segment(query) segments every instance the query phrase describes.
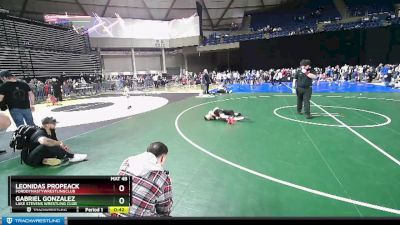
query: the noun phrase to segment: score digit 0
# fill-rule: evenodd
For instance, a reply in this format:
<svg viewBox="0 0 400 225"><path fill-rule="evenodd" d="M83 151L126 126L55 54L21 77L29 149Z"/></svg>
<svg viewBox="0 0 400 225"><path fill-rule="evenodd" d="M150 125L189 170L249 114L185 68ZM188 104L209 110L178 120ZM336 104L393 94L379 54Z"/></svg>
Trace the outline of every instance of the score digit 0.
<svg viewBox="0 0 400 225"><path fill-rule="evenodd" d="M122 205L125 203L125 199L122 197L120 197L119 200L119 204Z"/></svg>
<svg viewBox="0 0 400 225"><path fill-rule="evenodd" d="M125 188L124 185L120 185L118 189L120 192L124 192Z"/></svg>

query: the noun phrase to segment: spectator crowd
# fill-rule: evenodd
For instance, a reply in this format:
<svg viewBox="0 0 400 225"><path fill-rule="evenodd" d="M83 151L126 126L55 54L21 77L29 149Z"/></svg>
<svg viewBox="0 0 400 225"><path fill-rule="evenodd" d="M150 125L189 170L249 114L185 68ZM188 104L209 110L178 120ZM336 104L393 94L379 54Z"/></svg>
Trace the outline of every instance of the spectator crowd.
<svg viewBox="0 0 400 225"><path fill-rule="evenodd" d="M347 81L373 83L380 83L388 87L400 88L400 64L380 64L376 66L366 65L349 65L345 64L345 65L328 66L323 68L319 67L313 68L314 72L318 77L318 81L326 81L330 82L337 81ZM237 84L260 84L265 82L269 82L273 84L290 81L292 80L298 68L281 68L277 69L273 68L274 69L260 70L245 70L242 74L238 71L232 71L228 70L219 72L213 71L209 73L212 83ZM193 75L184 76L180 79L182 84L200 84L202 81L203 73L193 74Z"/></svg>

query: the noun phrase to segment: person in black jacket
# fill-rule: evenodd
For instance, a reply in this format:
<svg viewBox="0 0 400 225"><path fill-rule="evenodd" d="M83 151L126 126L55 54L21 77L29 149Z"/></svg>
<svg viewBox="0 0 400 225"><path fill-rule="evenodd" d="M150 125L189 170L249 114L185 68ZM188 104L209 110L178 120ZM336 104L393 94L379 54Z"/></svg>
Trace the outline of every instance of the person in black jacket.
<svg viewBox="0 0 400 225"><path fill-rule="evenodd" d="M14 121L17 127L26 123L28 125L35 125L33 119L32 113L35 109L35 98L33 93L31 89L27 83L17 80L16 76L6 69L5 71L0 72L0 76L4 79L5 83L0 86L0 102L5 102Z"/></svg>
<svg viewBox="0 0 400 225"><path fill-rule="evenodd" d="M52 85L54 90L54 96L58 99L56 100L61 101L63 100L62 97L62 90L61 92L63 82L59 79L54 78L52 81Z"/></svg>
<svg viewBox="0 0 400 225"><path fill-rule="evenodd" d="M209 75L207 69L204 69L202 78L203 90L203 94L209 94L209 85L211 84L211 80Z"/></svg>
<svg viewBox="0 0 400 225"><path fill-rule="evenodd" d="M368 76L368 83L371 83L375 76L376 76L374 72L373 68L368 68L366 72Z"/></svg>
<svg viewBox="0 0 400 225"><path fill-rule="evenodd" d="M297 101L297 110L298 114L302 114L303 103L304 105L304 112L307 119L311 119L310 107L310 103L312 92L312 83L313 79L317 79L317 76L311 72L311 61L307 59L303 59L300 63L300 68L301 69L296 72L295 77L293 81L293 85L296 89Z"/></svg>

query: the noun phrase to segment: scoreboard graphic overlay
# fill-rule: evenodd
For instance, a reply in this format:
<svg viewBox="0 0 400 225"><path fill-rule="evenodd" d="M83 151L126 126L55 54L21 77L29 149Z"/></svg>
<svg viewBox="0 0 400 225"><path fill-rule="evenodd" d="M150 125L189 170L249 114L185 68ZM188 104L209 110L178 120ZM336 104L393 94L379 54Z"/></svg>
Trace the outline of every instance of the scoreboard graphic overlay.
<svg viewBox="0 0 400 225"><path fill-rule="evenodd" d="M25 212L40 213L58 213L62 212L81 213L128 213L131 202L131 177L127 176L59 176L55 177L17 176L9 176L9 205L13 213Z"/></svg>

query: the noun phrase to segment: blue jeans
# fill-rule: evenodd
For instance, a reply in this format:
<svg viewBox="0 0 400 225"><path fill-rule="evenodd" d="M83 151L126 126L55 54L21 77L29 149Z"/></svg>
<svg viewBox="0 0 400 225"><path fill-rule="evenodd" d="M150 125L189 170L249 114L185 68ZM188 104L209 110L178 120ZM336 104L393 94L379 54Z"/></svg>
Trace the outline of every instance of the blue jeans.
<svg viewBox="0 0 400 225"><path fill-rule="evenodd" d="M27 125L35 125L33 119L32 113L30 108L26 109L14 108L9 110L10 112L10 114L17 127L18 127L25 124L24 121L25 121Z"/></svg>

